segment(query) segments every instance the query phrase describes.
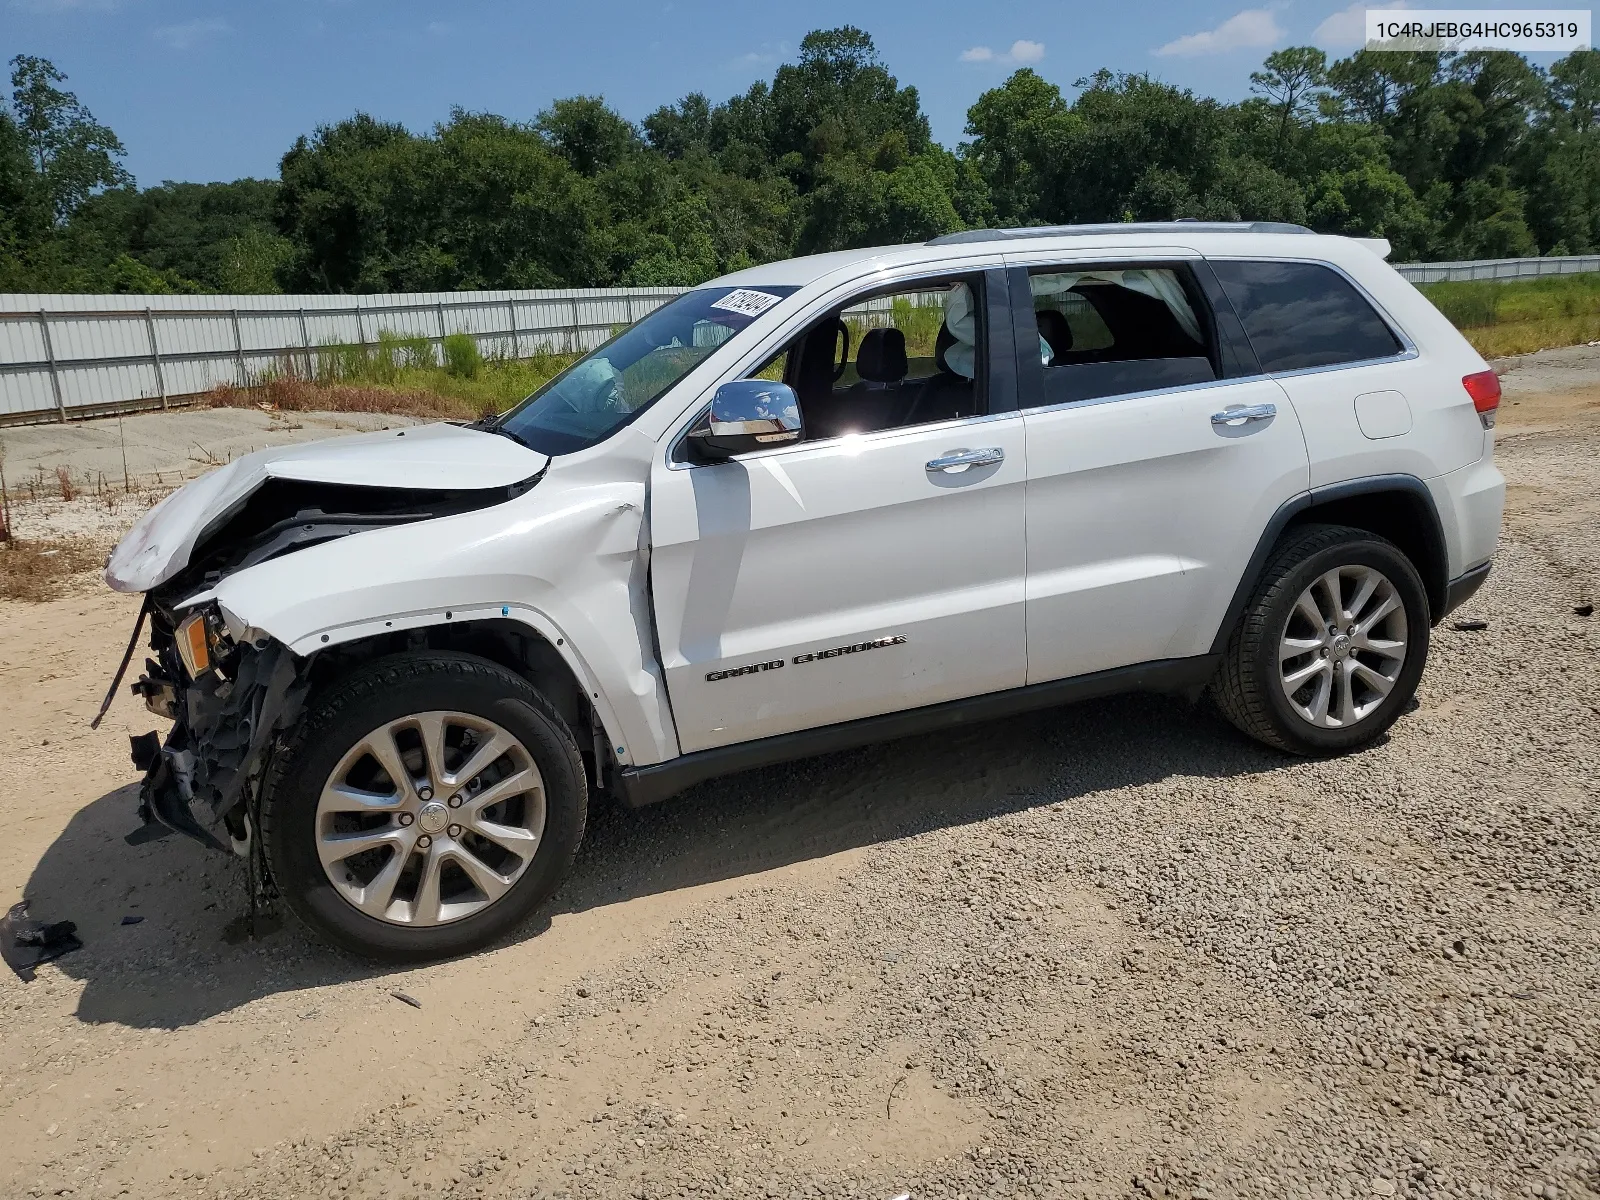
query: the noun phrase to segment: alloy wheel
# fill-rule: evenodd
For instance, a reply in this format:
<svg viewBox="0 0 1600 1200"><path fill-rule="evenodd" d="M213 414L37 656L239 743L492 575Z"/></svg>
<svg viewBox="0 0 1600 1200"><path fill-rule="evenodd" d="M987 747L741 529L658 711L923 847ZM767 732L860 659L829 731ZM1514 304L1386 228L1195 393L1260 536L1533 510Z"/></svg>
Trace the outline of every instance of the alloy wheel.
<svg viewBox="0 0 1600 1200"><path fill-rule="evenodd" d="M1400 675L1407 653L1407 625L1404 604L1392 581L1377 569L1363 565L1338 566L1317 577L1297 598L1279 642L1280 684L1292 710L1308 723L1323 728L1348 728L1370 715L1390 695Z"/></svg>
<svg viewBox="0 0 1600 1200"><path fill-rule="evenodd" d="M505 897L532 862L546 827L544 783L529 751L515 736L488 719L452 710L411 714L375 728L347 751L321 788L316 815L317 853L329 880L346 901L367 915L394 924L416 927L448 924L477 914Z"/></svg>

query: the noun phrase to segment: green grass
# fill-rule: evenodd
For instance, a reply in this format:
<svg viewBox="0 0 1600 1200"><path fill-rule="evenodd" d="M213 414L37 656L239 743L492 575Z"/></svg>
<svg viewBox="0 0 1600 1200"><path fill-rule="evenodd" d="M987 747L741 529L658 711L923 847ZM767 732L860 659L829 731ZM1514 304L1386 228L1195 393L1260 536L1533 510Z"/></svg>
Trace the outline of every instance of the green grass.
<svg viewBox="0 0 1600 1200"><path fill-rule="evenodd" d="M1454 282L1419 285L1420 289L1486 358L1528 353L1543 348L1574 345L1600 339L1600 272L1523 280Z"/></svg>
<svg viewBox="0 0 1600 1200"><path fill-rule="evenodd" d="M312 351L309 380L304 378L304 366L293 361L263 375L257 383L264 388L293 378L327 391L330 404L358 393L393 392L397 401L395 411L413 411L416 396L437 396L439 414L473 419L511 407L570 365L579 356L572 354L546 353L519 359L485 356L472 334L458 333L447 336L438 352L428 338L406 337L384 329L375 344L327 344ZM364 410L370 401L361 401Z"/></svg>

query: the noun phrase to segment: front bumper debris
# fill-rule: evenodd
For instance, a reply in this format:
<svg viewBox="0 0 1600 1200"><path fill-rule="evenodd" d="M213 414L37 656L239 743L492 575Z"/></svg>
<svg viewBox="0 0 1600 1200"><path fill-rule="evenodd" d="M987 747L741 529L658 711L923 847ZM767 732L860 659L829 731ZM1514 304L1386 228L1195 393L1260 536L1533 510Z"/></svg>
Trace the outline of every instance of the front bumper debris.
<svg viewBox="0 0 1600 1200"><path fill-rule="evenodd" d="M132 739L133 761L145 774L140 790L140 814L147 826L153 821L224 852L243 853L250 846L252 825L240 805L253 781L258 778L264 755L276 734L293 723L303 706L308 683L304 676L304 663L279 643L269 641L263 646L242 646L228 664L229 678L214 669L184 687L152 671L132 687L137 694L175 704L175 724L163 744L154 732ZM145 841L156 835L140 830L129 837Z"/></svg>

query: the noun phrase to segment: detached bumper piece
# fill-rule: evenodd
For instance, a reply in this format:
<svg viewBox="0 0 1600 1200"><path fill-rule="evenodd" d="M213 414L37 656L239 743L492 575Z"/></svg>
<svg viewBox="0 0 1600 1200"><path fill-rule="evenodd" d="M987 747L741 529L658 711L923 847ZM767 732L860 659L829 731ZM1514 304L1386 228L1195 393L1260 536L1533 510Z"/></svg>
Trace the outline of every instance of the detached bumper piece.
<svg viewBox="0 0 1600 1200"><path fill-rule="evenodd" d="M275 642L263 648L244 647L231 665L233 679L211 670L181 691L181 714L163 745L152 732L132 739L133 762L146 773L140 791L140 814L146 825L127 837L135 844L162 836L150 829L152 823L187 835L223 852L242 852L249 839L248 827L237 810L256 764L277 731L293 721L304 701L306 682L292 653Z"/></svg>
<svg viewBox="0 0 1600 1200"><path fill-rule="evenodd" d="M75 923L68 921L44 923L28 917L29 902L25 900L11 907L4 918L0 918L0 956L24 983L34 980L36 967L82 948L82 942L77 938Z"/></svg>

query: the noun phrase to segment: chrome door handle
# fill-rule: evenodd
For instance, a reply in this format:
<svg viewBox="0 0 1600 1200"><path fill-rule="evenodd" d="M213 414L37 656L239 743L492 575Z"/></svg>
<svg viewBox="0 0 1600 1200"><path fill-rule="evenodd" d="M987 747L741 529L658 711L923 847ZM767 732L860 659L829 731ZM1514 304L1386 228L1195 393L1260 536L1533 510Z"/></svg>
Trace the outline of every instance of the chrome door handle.
<svg viewBox="0 0 1600 1200"><path fill-rule="evenodd" d="M927 462L925 468L928 472L941 471L948 473L963 471L970 467L992 465L1003 462L1004 458L1003 448L995 447L955 450Z"/></svg>
<svg viewBox="0 0 1600 1200"><path fill-rule="evenodd" d="M1275 404L1265 403L1249 406L1237 406L1212 414L1210 419L1213 425L1228 427L1239 427L1257 421L1265 420L1275 417L1277 410Z"/></svg>

